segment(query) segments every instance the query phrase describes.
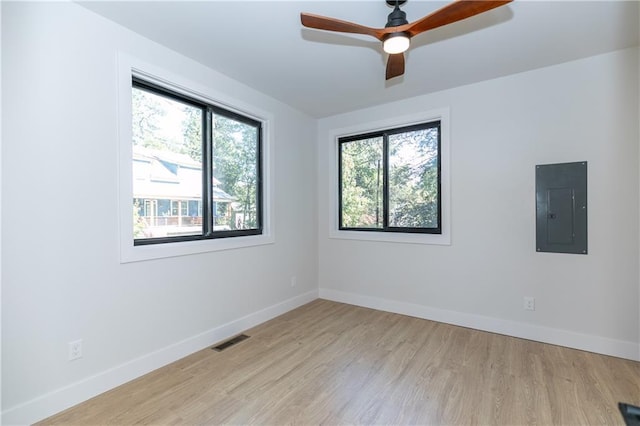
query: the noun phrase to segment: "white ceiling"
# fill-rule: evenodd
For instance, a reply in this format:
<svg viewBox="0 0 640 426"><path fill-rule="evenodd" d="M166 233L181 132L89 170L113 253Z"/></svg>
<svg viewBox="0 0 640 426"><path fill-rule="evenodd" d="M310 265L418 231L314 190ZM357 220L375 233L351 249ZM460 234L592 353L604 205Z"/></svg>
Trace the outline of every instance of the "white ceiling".
<svg viewBox="0 0 640 426"><path fill-rule="evenodd" d="M299 16L302 11L350 21L373 27L383 27L391 10L383 0L331 1L264 1L101 1L80 3L85 7L243 83L316 117L324 117L364 107L437 91L615 50L638 45L639 15L637 1L516 1L478 16L422 34L412 39L412 45L406 56L406 74L389 82L384 79L386 57L378 41L364 36L326 32L303 28ZM409 0L403 8L410 23L443 6L447 2L420 0Z"/></svg>

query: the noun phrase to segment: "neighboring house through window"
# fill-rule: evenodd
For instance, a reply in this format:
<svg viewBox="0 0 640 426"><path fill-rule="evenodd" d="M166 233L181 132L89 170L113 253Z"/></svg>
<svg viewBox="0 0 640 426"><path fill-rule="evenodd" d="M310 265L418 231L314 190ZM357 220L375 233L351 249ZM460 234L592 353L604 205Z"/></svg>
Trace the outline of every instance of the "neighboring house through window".
<svg viewBox="0 0 640 426"><path fill-rule="evenodd" d="M141 245L262 234L262 166L261 162L262 132L261 123L253 119L198 100L134 77L132 81L132 145L133 233L135 245Z"/></svg>

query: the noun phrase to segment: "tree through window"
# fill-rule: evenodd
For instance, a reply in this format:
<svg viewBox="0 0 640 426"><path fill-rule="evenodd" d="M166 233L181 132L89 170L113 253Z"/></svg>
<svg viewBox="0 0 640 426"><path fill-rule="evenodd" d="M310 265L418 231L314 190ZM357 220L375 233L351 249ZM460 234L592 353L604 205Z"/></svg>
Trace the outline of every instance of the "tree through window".
<svg viewBox="0 0 640 426"><path fill-rule="evenodd" d="M406 232L440 234L442 230L441 222L440 169L440 121L421 124L366 134L339 138L339 230Z"/></svg>
<svg viewBox="0 0 640 426"><path fill-rule="evenodd" d="M138 245L179 241L262 234L261 180L261 154L262 132L260 122L135 78L132 86L133 210L134 243Z"/></svg>

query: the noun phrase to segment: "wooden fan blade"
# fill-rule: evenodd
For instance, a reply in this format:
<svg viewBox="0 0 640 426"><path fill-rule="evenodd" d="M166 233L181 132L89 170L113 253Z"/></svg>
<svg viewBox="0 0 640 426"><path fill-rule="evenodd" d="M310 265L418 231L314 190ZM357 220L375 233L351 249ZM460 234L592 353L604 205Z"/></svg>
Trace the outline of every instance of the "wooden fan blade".
<svg viewBox="0 0 640 426"><path fill-rule="evenodd" d="M457 0L452 3L443 7L419 20L409 24L406 29L402 28L405 31L412 37L423 32L459 21L482 13L511 2L512 0Z"/></svg>
<svg viewBox="0 0 640 426"><path fill-rule="evenodd" d="M301 13L301 22L303 26L316 29L339 32L362 34L371 36L381 40L385 33L384 29L379 29L368 27L354 23L337 19L306 13Z"/></svg>
<svg viewBox="0 0 640 426"><path fill-rule="evenodd" d="M400 53L396 54L390 54L387 61L386 74L386 80L399 76L404 74L405 70L405 62L404 53Z"/></svg>

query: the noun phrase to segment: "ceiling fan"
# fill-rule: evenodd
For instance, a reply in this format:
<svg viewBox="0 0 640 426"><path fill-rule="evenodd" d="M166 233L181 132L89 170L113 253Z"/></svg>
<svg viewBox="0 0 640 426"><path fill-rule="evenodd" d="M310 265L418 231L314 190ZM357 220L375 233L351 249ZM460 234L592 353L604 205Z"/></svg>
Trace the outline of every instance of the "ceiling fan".
<svg viewBox="0 0 640 426"><path fill-rule="evenodd" d="M390 6L394 6L394 10L388 15L387 23L384 28L373 28L342 20L308 13L301 13L301 21L303 26L311 28L329 31L362 34L374 37L382 42L384 51L389 54L386 69L386 80L403 75L405 68L404 52L409 48L411 38L426 31L462 20L482 13L506 4L514 0L457 0L416 21L409 23L406 18L406 13L399 8L407 0L385 0Z"/></svg>

